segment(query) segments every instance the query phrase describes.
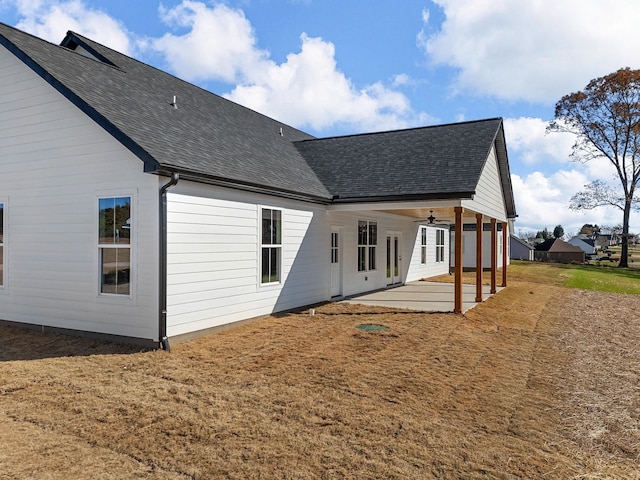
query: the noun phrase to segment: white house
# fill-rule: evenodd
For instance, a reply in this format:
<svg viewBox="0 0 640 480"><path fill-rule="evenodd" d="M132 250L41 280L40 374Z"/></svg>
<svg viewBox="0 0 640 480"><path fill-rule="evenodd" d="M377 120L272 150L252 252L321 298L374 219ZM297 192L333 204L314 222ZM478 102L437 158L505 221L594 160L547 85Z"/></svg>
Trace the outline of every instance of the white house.
<svg viewBox="0 0 640 480"><path fill-rule="evenodd" d="M570 245L576 246L582 249L584 253L590 255L595 254L595 241L592 236L589 236L584 234L580 234L572 237L567 243L572 244Z"/></svg>
<svg viewBox="0 0 640 480"><path fill-rule="evenodd" d="M534 260L534 254L535 248L527 242L523 240L512 234L510 240L510 258L512 259L532 261Z"/></svg>
<svg viewBox="0 0 640 480"><path fill-rule="evenodd" d="M220 97L71 32L57 46L0 23L0 268L0 319L6 322L68 333L167 347L172 339L254 317L446 273L450 267L450 225L456 225L452 253L456 283L455 306L460 311L463 255L494 270L506 260L507 230L516 215L501 118L388 132L319 139ZM462 226L470 223L486 233L463 245Z"/></svg>

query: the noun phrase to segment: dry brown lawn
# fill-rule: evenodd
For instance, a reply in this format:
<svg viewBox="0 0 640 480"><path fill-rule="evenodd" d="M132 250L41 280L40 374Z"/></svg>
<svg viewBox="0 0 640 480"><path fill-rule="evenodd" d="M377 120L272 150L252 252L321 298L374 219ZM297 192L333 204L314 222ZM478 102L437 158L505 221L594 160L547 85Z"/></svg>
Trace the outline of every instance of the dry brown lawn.
<svg viewBox="0 0 640 480"><path fill-rule="evenodd" d="M464 316L449 314L424 314L336 304L321 305L311 317L307 311L263 318L249 324L173 347L172 352L153 351L142 352L123 346L0 327L0 478L5 479L151 479L315 479L530 478L567 479L640 478L640 297L565 289L551 284L512 280L508 288ZM387 332L364 332L354 328L361 323L385 324Z"/></svg>

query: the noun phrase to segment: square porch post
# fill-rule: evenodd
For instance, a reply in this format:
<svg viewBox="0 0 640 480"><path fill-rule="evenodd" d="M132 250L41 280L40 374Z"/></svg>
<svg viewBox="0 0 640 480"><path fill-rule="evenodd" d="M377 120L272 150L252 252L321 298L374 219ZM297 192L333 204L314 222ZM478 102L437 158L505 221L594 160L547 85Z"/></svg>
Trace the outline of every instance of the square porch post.
<svg viewBox="0 0 640 480"><path fill-rule="evenodd" d="M454 313L463 313L462 290L463 260L462 242L463 234L463 207L454 207L455 215L455 230L454 253Z"/></svg>
<svg viewBox="0 0 640 480"><path fill-rule="evenodd" d="M491 286L490 293L494 295L497 291L496 277L497 269L497 222L495 218L491 218Z"/></svg>
<svg viewBox="0 0 640 480"><path fill-rule="evenodd" d="M502 222L502 239L503 239L502 243L503 247L502 258L502 282L501 286L506 288L507 284L507 260L508 262L507 242L508 238L507 231L508 230L506 222Z"/></svg>
<svg viewBox="0 0 640 480"><path fill-rule="evenodd" d="M482 281L483 275L483 215L476 212L476 293L475 302L479 303L483 301Z"/></svg>

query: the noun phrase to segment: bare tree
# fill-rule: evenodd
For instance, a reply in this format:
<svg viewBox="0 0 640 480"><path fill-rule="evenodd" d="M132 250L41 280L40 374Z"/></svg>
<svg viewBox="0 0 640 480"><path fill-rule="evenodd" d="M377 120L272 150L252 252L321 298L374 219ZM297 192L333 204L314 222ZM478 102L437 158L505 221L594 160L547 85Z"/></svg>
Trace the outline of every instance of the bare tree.
<svg viewBox="0 0 640 480"><path fill-rule="evenodd" d="M572 132L576 137L571 156L574 161L585 163L596 158L603 158L609 161L615 172L614 178L619 179L619 185L615 187L602 180L597 180L585 186L585 190L576 194L571 200L570 209L590 209L600 206L613 206L622 210L622 249L619 267L628 267L628 244L630 211L639 206L634 197L640 176L640 70L632 70L625 68L605 76L591 80L584 90L566 95L556 104L554 119L547 128L547 132Z"/></svg>

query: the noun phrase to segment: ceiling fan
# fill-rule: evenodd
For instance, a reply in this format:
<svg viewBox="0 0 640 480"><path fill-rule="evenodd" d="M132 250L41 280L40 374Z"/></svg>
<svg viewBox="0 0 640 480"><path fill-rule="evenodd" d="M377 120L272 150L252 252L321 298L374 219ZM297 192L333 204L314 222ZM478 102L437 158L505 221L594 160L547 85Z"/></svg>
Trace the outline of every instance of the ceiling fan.
<svg viewBox="0 0 640 480"><path fill-rule="evenodd" d="M430 210L430 215L426 218L427 219L417 220L413 222L420 223L426 223L430 225L441 224L445 224L449 223L448 221L444 220L438 220L433 214L433 210Z"/></svg>

